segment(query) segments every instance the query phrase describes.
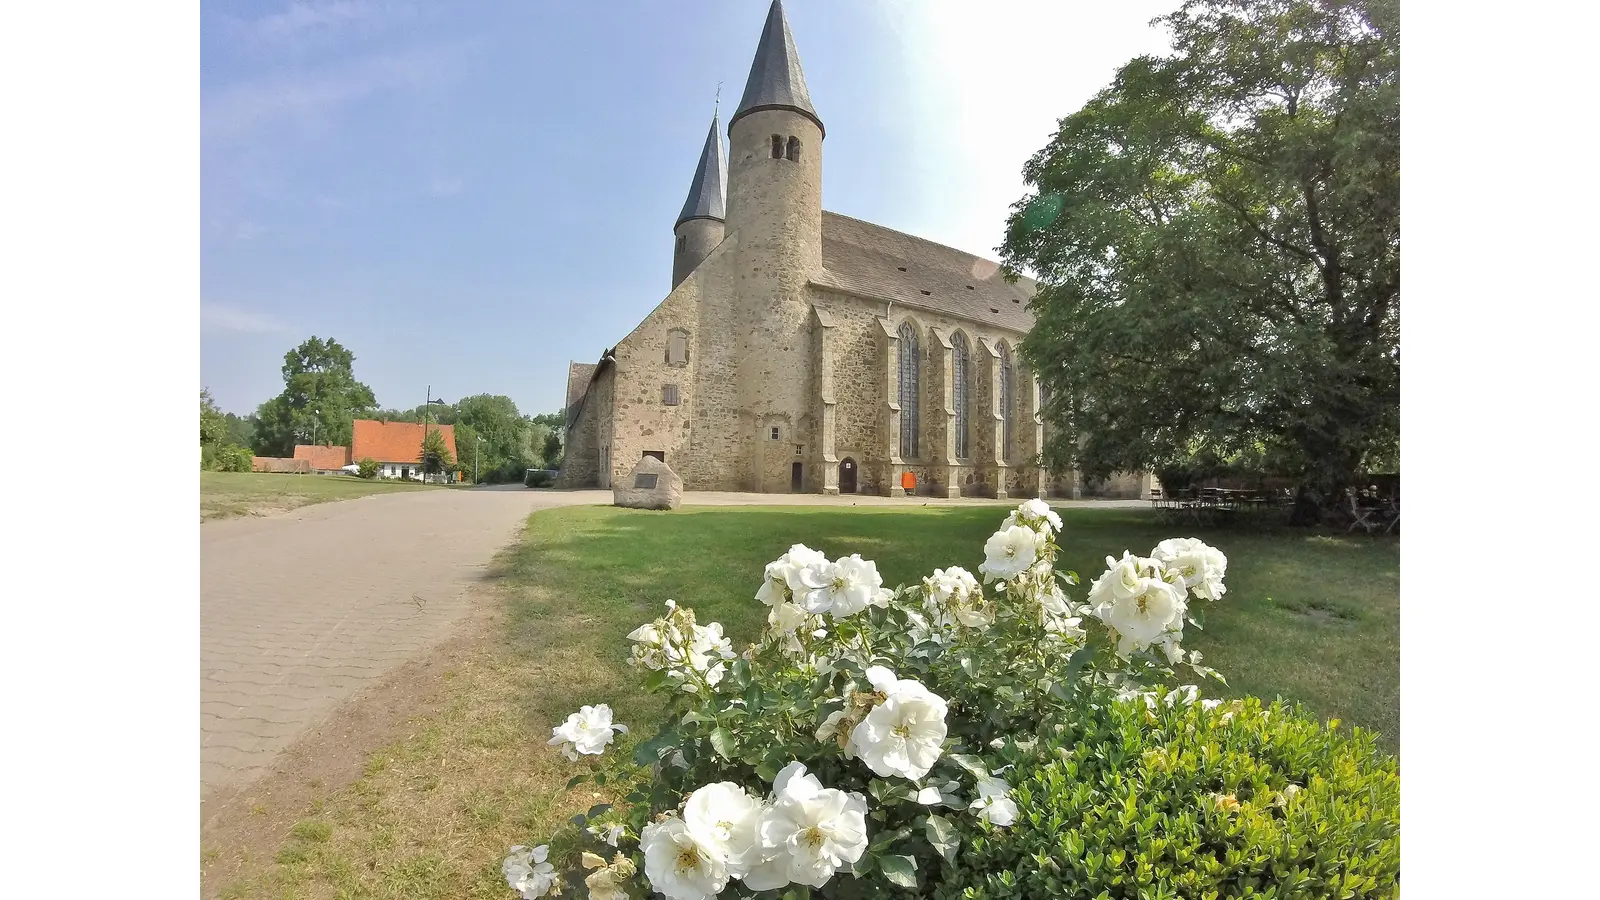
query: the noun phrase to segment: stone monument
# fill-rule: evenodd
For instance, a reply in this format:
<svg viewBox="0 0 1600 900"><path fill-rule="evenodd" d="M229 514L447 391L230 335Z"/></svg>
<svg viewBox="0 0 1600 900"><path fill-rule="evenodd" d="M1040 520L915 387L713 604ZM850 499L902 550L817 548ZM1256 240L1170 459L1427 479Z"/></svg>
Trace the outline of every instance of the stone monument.
<svg viewBox="0 0 1600 900"><path fill-rule="evenodd" d="M613 486L615 506L639 509L668 510L675 509L681 504L682 480L666 463L651 456L643 456L626 478Z"/></svg>

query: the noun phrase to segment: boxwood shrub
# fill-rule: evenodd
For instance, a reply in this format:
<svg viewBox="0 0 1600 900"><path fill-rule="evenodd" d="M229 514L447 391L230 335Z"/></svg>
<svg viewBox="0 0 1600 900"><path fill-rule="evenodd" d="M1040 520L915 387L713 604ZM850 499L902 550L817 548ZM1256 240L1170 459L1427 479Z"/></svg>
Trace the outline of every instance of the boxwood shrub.
<svg viewBox="0 0 1600 900"><path fill-rule="evenodd" d="M1399 779L1397 759L1377 750L1372 733L1322 724L1297 709L1247 698L1207 710L1198 704L1114 700L1102 694L1059 732L1041 736L1029 753L1008 749L1016 764L1009 776L1020 813L1014 825L978 838L958 856L932 895L943 900L1003 898L1285 898L1386 898L1399 896Z"/></svg>

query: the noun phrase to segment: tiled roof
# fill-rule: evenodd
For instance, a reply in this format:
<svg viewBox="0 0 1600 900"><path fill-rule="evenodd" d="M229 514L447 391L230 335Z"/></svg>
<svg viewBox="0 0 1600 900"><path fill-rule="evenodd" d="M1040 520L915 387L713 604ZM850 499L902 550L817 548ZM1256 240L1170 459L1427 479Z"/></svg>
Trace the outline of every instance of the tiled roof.
<svg viewBox="0 0 1600 900"><path fill-rule="evenodd" d="M303 459L309 461L313 469L326 470L338 470L351 463L350 448L346 446L296 445L294 449L294 459Z"/></svg>
<svg viewBox="0 0 1600 900"><path fill-rule="evenodd" d="M357 419L353 424L352 458L356 460L370 458L382 463L419 463L420 459L425 426L421 423L386 422ZM428 423L427 430L440 430L453 459L458 459L453 426Z"/></svg>
<svg viewBox="0 0 1600 900"><path fill-rule="evenodd" d="M1025 333L1033 326L1033 317L1026 307L1036 289L1036 282L1025 277L1012 284L1001 277L999 264L953 248L839 214L823 211L822 226L824 272L814 281L818 285L876 299L891 300L898 305L930 310L958 318Z"/></svg>
<svg viewBox="0 0 1600 900"><path fill-rule="evenodd" d="M566 407L570 410L584 394L598 364L570 362L566 396Z"/></svg>
<svg viewBox="0 0 1600 900"><path fill-rule="evenodd" d="M811 119L823 130L823 125L812 105L804 78L797 49L780 0L774 0L770 8L740 103L730 122L730 126L745 114L766 109L787 109L802 113Z"/></svg>

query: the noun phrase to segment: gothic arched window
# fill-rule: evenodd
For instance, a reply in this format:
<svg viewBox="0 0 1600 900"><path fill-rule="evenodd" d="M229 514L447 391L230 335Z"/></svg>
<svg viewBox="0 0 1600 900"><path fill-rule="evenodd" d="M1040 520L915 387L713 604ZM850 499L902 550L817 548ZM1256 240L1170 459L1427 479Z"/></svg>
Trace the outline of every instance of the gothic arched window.
<svg viewBox="0 0 1600 900"><path fill-rule="evenodd" d="M1007 345L1001 344L999 349L1001 370L1000 375L1000 390L999 401L1003 423L1003 459L1011 461L1014 451L1014 438L1013 393L1014 374L1011 354Z"/></svg>
<svg viewBox="0 0 1600 900"><path fill-rule="evenodd" d="M900 456L907 459L918 457L919 442L918 438L920 379L920 353L916 330L908 320L899 327L899 372L898 395L900 410Z"/></svg>
<svg viewBox="0 0 1600 900"><path fill-rule="evenodd" d="M800 158L801 145L799 139L793 135L788 138L786 156L789 161L798 161Z"/></svg>
<svg viewBox="0 0 1600 900"><path fill-rule="evenodd" d="M970 457L968 401L970 360L967 340L962 332L957 332L952 341L954 353L953 392L953 400L955 411L955 454L958 459Z"/></svg>
<svg viewBox="0 0 1600 900"><path fill-rule="evenodd" d="M771 137L771 158L780 160L783 156L784 148L782 136L774 134Z"/></svg>

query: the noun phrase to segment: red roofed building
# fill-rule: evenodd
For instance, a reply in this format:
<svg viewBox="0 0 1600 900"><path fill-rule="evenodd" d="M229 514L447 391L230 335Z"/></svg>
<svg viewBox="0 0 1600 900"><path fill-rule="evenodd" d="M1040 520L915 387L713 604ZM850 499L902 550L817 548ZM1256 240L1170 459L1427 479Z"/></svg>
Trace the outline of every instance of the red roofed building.
<svg viewBox="0 0 1600 900"><path fill-rule="evenodd" d="M312 471L321 473L328 472L338 472L351 463L350 448L343 446L295 445L293 459L309 461Z"/></svg>
<svg viewBox="0 0 1600 900"><path fill-rule="evenodd" d="M353 438L349 458L355 461L371 458L380 464L379 477L392 478L421 478L421 453L426 427L419 423L387 422L357 419L353 423ZM457 459L454 429L452 425L442 425L429 423L426 429L440 431L453 460Z"/></svg>

